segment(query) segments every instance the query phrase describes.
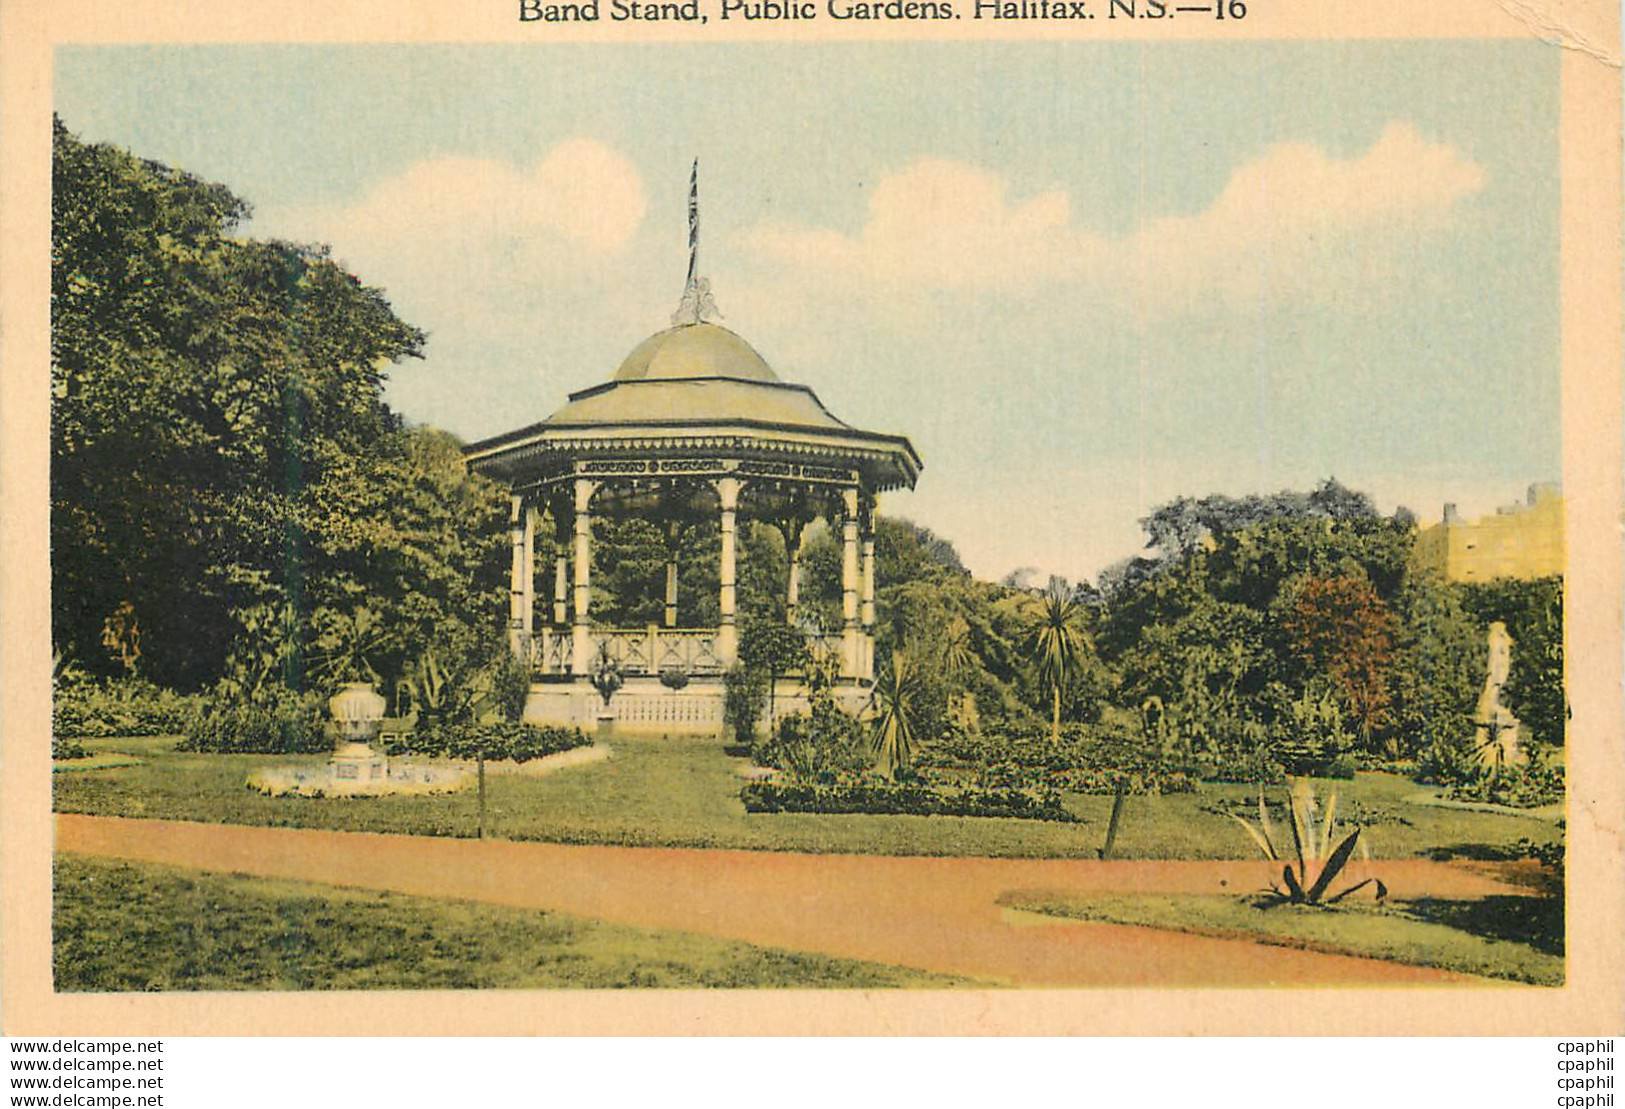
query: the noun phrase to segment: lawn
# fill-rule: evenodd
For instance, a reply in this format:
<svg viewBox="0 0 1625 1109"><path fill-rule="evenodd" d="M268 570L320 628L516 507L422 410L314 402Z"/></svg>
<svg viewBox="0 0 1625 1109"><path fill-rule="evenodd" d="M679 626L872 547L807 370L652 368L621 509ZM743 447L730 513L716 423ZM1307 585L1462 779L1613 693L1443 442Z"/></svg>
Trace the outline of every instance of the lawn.
<svg viewBox="0 0 1625 1109"><path fill-rule="evenodd" d="M863 988L938 987L970 984L948 976L845 959L779 950L683 932L648 930L588 921L555 913L248 877L58 854L55 865L54 974L58 991L98 991L548 988Z"/></svg>
<svg viewBox="0 0 1625 1109"><path fill-rule="evenodd" d="M1134 925L1226 938L1241 938L1266 944L1361 956L1545 986L1564 984L1562 897L1507 896L1468 901L1420 900L1379 905L1344 902L1334 907L1277 904L1266 908L1259 898L1211 895L1055 897L1019 893L1004 899L1009 907L1072 919Z"/></svg>
<svg viewBox="0 0 1625 1109"><path fill-rule="evenodd" d="M493 775L489 783L488 833L499 838L576 843L740 848L799 852L1016 857L1094 857L1104 838L1112 798L1069 794L1066 804L1083 820L1080 824L994 818L746 813L738 796L745 759L730 757L714 738L618 738L611 740L612 759L542 777ZM192 754L174 751L175 738L86 741L93 754L130 754L146 761L134 765L53 776L57 811L226 823L472 837L478 825L474 792L441 796L333 799L271 798L252 793L243 784L252 769L316 764L311 757ZM1403 777L1362 773L1355 781L1317 784L1339 794L1342 814L1365 825L1364 840L1374 857L1502 857L1521 837L1543 842L1557 837L1551 821L1527 815L1436 807L1418 802L1430 792ZM1253 793L1247 785L1208 785L1198 794L1128 798L1113 857L1192 859L1250 857L1255 850L1240 828L1220 810Z"/></svg>

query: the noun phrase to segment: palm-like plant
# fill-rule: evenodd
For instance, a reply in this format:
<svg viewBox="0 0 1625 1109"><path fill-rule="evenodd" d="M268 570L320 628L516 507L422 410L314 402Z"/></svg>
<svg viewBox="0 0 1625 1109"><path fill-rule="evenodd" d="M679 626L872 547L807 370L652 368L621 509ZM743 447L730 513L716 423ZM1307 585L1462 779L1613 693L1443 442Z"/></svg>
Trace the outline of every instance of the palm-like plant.
<svg viewBox="0 0 1625 1109"><path fill-rule="evenodd" d="M1040 621L1029 642L1029 652L1036 667L1040 685L1049 687L1052 697L1052 739L1058 742L1060 735L1060 714L1062 690L1076 675L1081 665L1086 647L1083 635L1077 624L1083 609L1064 588L1053 585L1044 597Z"/></svg>
<svg viewBox="0 0 1625 1109"><path fill-rule="evenodd" d="M908 765L915 746L915 713L920 678L910 659L901 648L893 651L889 664L878 675L872 690L871 703L875 713L872 727L871 748L876 760L876 768L882 773L895 776L897 770Z"/></svg>
<svg viewBox="0 0 1625 1109"><path fill-rule="evenodd" d="M950 622L942 648L941 663L944 675L956 683L970 672L975 662L975 656L971 643L971 631L969 625L964 619L956 617Z"/></svg>
<svg viewBox="0 0 1625 1109"><path fill-rule="evenodd" d="M381 619L376 611L359 605L350 614L334 613L328 615L323 629L316 641L312 669L318 678L337 684L357 681L376 682L380 676L371 659L384 649L387 634Z"/></svg>

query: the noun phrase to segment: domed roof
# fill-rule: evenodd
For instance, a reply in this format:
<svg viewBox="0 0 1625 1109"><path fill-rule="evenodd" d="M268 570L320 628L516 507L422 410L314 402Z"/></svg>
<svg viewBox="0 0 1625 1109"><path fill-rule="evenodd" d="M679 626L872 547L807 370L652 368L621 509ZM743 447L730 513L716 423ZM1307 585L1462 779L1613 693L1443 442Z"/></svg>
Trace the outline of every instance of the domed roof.
<svg viewBox="0 0 1625 1109"><path fill-rule="evenodd" d="M726 378L762 382L777 382L778 378L757 352L743 339L732 331L711 323L702 322L676 326L660 332L643 341L628 355L614 375L614 381L661 380L708 378Z"/></svg>

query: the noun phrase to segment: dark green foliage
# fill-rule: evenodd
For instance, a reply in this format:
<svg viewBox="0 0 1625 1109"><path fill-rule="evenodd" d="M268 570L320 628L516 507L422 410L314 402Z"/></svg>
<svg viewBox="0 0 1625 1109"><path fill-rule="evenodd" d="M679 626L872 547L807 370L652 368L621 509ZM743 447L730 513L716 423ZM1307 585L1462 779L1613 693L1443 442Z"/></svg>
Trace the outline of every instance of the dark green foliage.
<svg viewBox="0 0 1625 1109"><path fill-rule="evenodd" d="M831 716L792 715L778 721L771 740L751 745L751 757L754 764L782 769L796 783L828 782L840 777L860 774L872 765L873 759L866 747L862 727L856 719L837 711Z"/></svg>
<svg viewBox="0 0 1625 1109"><path fill-rule="evenodd" d="M1077 820L1054 793L1037 794L1016 790L941 790L923 786L858 780L826 785L761 782L748 783L740 792L747 811L765 813L801 812L810 813L850 813L991 817L1009 817L1068 822Z"/></svg>
<svg viewBox="0 0 1625 1109"><path fill-rule="evenodd" d="M877 573L881 581L898 583L951 576L968 577L968 573L952 543L924 527L902 517L879 516L876 523L875 542Z"/></svg>
<svg viewBox="0 0 1625 1109"><path fill-rule="evenodd" d="M751 745L751 758L756 765L777 767L799 782L831 781L837 776L856 774L868 769L873 761L862 723L837 707L833 695L835 672L833 660L818 659L808 668L809 712L785 717L779 720L769 740Z"/></svg>
<svg viewBox="0 0 1625 1109"><path fill-rule="evenodd" d="M930 779L972 781L989 788L1058 789L1097 795L1112 795L1121 782L1130 794L1172 794L1196 792L1200 768L1181 765L1144 745L1134 734L1120 729L1064 724L1059 742L1054 739L1049 728L1035 721L1024 726L1005 725L976 732L954 732L923 748L917 768Z"/></svg>
<svg viewBox="0 0 1625 1109"><path fill-rule="evenodd" d="M1436 760L1466 756L1474 741L1474 712L1487 675L1487 627L1465 604L1469 588L1441 581L1431 574L1417 570L1408 576L1395 601L1398 659L1392 670L1394 751L1384 753L1413 758L1431 751Z"/></svg>
<svg viewBox="0 0 1625 1109"><path fill-rule="evenodd" d="M464 760L486 759L524 762L591 744L592 740L578 728L541 727L503 720L478 722L466 721L438 724L412 732L389 750L389 755L408 754Z"/></svg>
<svg viewBox="0 0 1625 1109"><path fill-rule="evenodd" d="M1449 786L1447 797L1456 800L1498 804L1516 808L1531 808L1560 802L1564 797L1565 777L1562 766L1535 763L1523 765L1498 767L1489 766L1477 767L1443 783Z"/></svg>
<svg viewBox="0 0 1625 1109"><path fill-rule="evenodd" d="M927 692L923 676L907 653L895 649L876 677L872 692L873 715L870 724L870 749L874 756L876 768L882 773L896 776L909 767L913 758L921 724L921 704Z"/></svg>
<svg viewBox="0 0 1625 1109"><path fill-rule="evenodd" d="M252 702L209 701L192 719L180 749L194 752L280 754L328 752L334 741L325 731L323 706L319 698L280 689Z"/></svg>
<svg viewBox="0 0 1625 1109"><path fill-rule="evenodd" d="M510 724L519 723L523 716L530 689L531 680L528 668L508 650L496 651L488 672L488 698L492 714Z"/></svg>
<svg viewBox="0 0 1625 1109"><path fill-rule="evenodd" d="M1245 784L1279 785L1285 783L1285 768L1263 748L1248 752L1232 748L1213 753L1197 755L1193 762L1196 776L1203 782Z"/></svg>
<svg viewBox="0 0 1625 1109"><path fill-rule="evenodd" d="M137 673L169 688L194 689L244 677L227 664L241 637L275 613L276 680L297 691L313 684L309 667L352 668L357 639L336 634L364 603L372 612L365 661L391 684L425 645L501 619L504 499L490 483L467 474L455 439L429 429L405 429L381 401L383 366L421 353L423 334L396 318L384 297L335 265L323 248L234 237L249 207L223 187L107 146L81 143L57 123L53 139L52 407L53 639L94 674ZM227 686L215 696L249 696Z"/></svg>
<svg viewBox="0 0 1625 1109"><path fill-rule="evenodd" d="M673 549L671 527L676 526L675 548L678 570L678 625L684 627L713 626L717 623L720 551L717 510L714 499L700 496L688 505L666 505L675 518L657 517L632 510L621 514L598 512L593 521L592 611L595 621L621 628L663 623L665 607L665 566ZM739 612L774 616L784 622L787 563L782 535L777 527L748 517L739 521L736 553Z"/></svg>
<svg viewBox="0 0 1625 1109"><path fill-rule="evenodd" d="M771 678L781 677L803 670L808 660L807 636L803 630L787 622L783 616L769 611L747 611L741 622L739 644L739 660L743 665Z"/></svg>
<svg viewBox="0 0 1625 1109"><path fill-rule="evenodd" d="M53 735L56 739L99 738L114 736L178 735L184 732L198 707L197 699L181 695L139 679L116 679L104 682L84 680L60 683L54 694L52 711Z"/></svg>
<svg viewBox="0 0 1625 1109"><path fill-rule="evenodd" d="M1333 759L1323 767L1317 769L1314 776L1345 780L1352 780L1358 768L1358 761L1352 753L1344 753Z"/></svg>
<svg viewBox="0 0 1625 1109"><path fill-rule="evenodd" d="M666 529L657 521L633 515L598 513L593 520L592 567L592 608L594 617L612 626L638 627L663 622L665 575L669 547Z"/></svg>
<svg viewBox="0 0 1625 1109"><path fill-rule="evenodd" d="M1514 846L1514 852L1521 857L1534 859L1545 869L1552 880L1560 901L1566 873L1566 839L1564 823L1560 821L1558 838L1538 841L1527 838L1520 839Z"/></svg>
<svg viewBox="0 0 1625 1109"><path fill-rule="evenodd" d="M767 679L761 673L736 664L724 672L724 720L732 729L736 743L750 743L766 704L767 694Z"/></svg>
<svg viewBox="0 0 1625 1109"><path fill-rule="evenodd" d="M1323 773L1337 757L1350 751L1387 759L1413 758L1431 748L1458 749L1472 741L1472 712L1484 680L1486 620L1469 606L1464 588L1432 580L1411 566L1415 520L1406 512L1382 518L1364 497L1328 482L1312 493L1238 499L1219 497L1174 502L1144 521L1155 557L1102 578L1106 603L1094 635L1105 664L1121 677L1114 700L1139 713L1147 741L1191 755L1268 752L1291 772Z"/></svg>
<svg viewBox="0 0 1625 1109"><path fill-rule="evenodd" d="M1276 685L1270 690L1276 697L1274 716L1268 727L1268 756L1281 764L1287 774L1310 775L1319 773L1338 759L1351 755L1354 736L1346 723L1341 703L1328 682L1323 679L1311 683L1298 697L1286 701L1282 687Z"/></svg>

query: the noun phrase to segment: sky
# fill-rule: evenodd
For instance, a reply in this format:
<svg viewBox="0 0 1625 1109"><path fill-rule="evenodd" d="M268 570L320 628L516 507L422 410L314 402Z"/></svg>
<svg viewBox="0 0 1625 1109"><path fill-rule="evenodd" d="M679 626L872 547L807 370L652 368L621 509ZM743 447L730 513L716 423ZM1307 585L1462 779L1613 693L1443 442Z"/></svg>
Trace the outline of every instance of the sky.
<svg viewBox="0 0 1625 1109"><path fill-rule="evenodd" d="M1304 489L1329 476L1431 522L1449 500L1471 515L1520 498L1529 482L1560 477L1558 285L1557 54L1538 41L1384 43L1065 43L74 47L57 51L55 106L69 129L224 183L255 207L244 233L320 243L429 336L425 358L392 369L386 399L408 418L476 439L542 420L574 391L606 380L637 342L668 324L686 275L688 166L701 161L701 272L710 278L724 324L747 338L783 379L810 385L840 418L865 429L909 435L926 464L915 492L888 494L880 505L949 537L979 576L997 577L1026 566L1080 580L1142 548L1138 518L1175 496Z"/></svg>

